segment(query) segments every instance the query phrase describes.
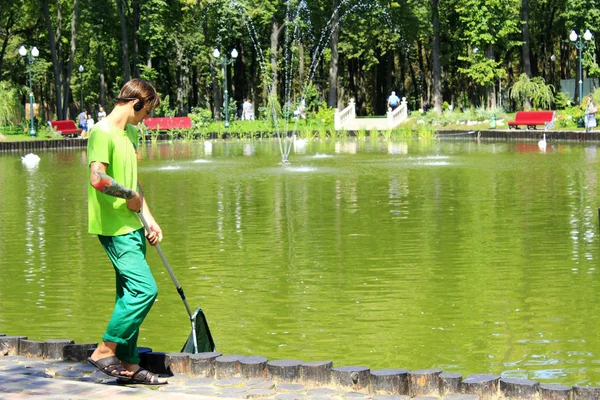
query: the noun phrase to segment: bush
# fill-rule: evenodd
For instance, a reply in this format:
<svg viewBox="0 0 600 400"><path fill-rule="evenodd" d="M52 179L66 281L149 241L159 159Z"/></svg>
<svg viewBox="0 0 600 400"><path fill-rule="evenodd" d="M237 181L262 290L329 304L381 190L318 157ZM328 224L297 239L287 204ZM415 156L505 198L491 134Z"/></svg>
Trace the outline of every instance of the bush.
<svg viewBox="0 0 600 400"><path fill-rule="evenodd" d="M543 109L548 109L554 100L553 91L554 93L554 86L550 84L546 84L542 77L529 78L527 74L523 73L510 89L510 97L522 104L524 104L528 98L531 102L534 109L545 108Z"/></svg>
<svg viewBox="0 0 600 400"><path fill-rule="evenodd" d="M321 102L318 107L317 111L312 114L312 117L317 120L321 124L327 126L331 126L334 122L334 118L335 110L334 108L328 107L326 102Z"/></svg>
<svg viewBox="0 0 600 400"><path fill-rule="evenodd" d="M558 111L556 116L555 123L557 128L577 128L577 120L584 117L584 110L578 106L574 106L572 107L568 107L563 110Z"/></svg>
<svg viewBox="0 0 600 400"><path fill-rule="evenodd" d="M25 113L24 112L24 107L20 102L20 98L23 93L23 90L12 86L7 81L2 81L0 84L0 126L10 125L11 126L19 125L23 121Z"/></svg>
<svg viewBox="0 0 600 400"><path fill-rule="evenodd" d="M201 129L207 127L212 121L212 114L210 110L199 107L195 107L191 109L191 113L188 115L192 122L192 126L196 129Z"/></svg>
<svg viewBox="0 0 600 400"><path fill-rule="evenodd" d="M554 99L554 102L557 110L563 110L569 107L571 107L572 103L572 99L570 93L558 92Z"/></svg>

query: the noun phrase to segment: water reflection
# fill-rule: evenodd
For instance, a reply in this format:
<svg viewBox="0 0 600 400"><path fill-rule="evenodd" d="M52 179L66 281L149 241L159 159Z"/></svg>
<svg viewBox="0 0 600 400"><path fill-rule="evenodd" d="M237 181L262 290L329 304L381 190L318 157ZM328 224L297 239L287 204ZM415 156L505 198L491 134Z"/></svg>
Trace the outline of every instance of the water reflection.
<svg viewBox="0 0 600 400"><path fill-rule="evenodd" d="M357 142L353 141L349 141L339 142L339 141L335 143L335 153L357 154L358 145Z"/></svg>
<svg viewBox="0 0 600 400"><path fill-rule="evenodd" d="M46 214L46 209L45 205L46 197L46 186L39 166L40 158L29 153L22 161L27 173L24 201L25 207L25 245L26 249L24 259L25 270L24 271L24 281L35 287L28 287L28 293L34 294L38 298L34 301L38 308L45 308L45 297L44 286L46 265L46 240L45 236Z"/></svg>
<svg viewBox="0 0 600 400"><path fill-rule="evenodd" d="M213 142L209 158L203 143L150 143L140 147L140 177L153 212L166 235L162 245L191 303L205 309L220 352L266 356L272 359L333 359L336 365L367 365L371 367L416 369L441 366L449 372L470 373L485 372L534 377L546 382L599 384L596 330L600 317L593 312L600 304L600 284L595 277L599 250L597 230L598 168L595 150L579 146L565 146L552 153L520 152L515 143L404 141L309 141L304 152L290 155L291 166L281 167L278 143L267 141ZM37 339L70 336L81 342L97 341L104 327L98 324L97 314L110 312L97 305L114 302L112 284L100 288L97 282L111 282L115 277L96 239L87 234L86 184L87 172L83 153L65 151L45 154L39 168L29 173L14 155L0 155L0 256L0 270L13 284L0 286L0 328ZM178 351L189 332L187 318L171 282L155 252L148 253L161 293L141 335L142 344L164 351Z"/></svg>

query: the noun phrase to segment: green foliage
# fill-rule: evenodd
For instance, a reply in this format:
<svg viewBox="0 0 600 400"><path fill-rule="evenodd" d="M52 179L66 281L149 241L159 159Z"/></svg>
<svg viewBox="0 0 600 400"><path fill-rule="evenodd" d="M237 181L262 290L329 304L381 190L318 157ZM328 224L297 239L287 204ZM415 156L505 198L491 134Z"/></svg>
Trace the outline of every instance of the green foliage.
<svg viewBox="0 0 600 400"><path fill-rule="evenodd" d="M205 129L212 121L212 113L210 110L199 107L194 107L188 115L192 121L192 125L195 130Z"/></svg>
<svg viewBox="0 0 600 400"><path fill-rule="evenodd" d="M173 117L177 114L177 109L175 108L170 108L169 102L170 103L169 95L166 95L165 97L161 99L161 103L154 111L154 116L159 117Z"/></svg>
<svg viewBox="0 0 600 400"><path fill-rule="evenodd" d="M0 126L10 125L11 126L18 125L22 123L25 115L23 106L20 102L20 97L26 90L12 86L9 82L1 81L0 84Z"/></svg>
<svg viewBox="0 0 600 400"><path fill-rule="evenodd" d="M233 100L252 95L258 115L274 123L282 116L280 107L287 98L304 98L308 116L317 112L329 90L332 44L337 36L340 59L337 81L345 104L350 96L356 98L362 113L381 115L385 96L394 89L408 98L412 109L419 109L421 101L430 102L432 90L432 11L435 3L439 11L440 61L444 69L441 85L446 101L442 109L447 112L451 96L458 107L477 105L502 78L502 90L513 83L507 71L522 72L520 49L522 0L451 0L435 2L419 0L365 1L298 1L266 0L259 2L237 0L233 2L178 0L122 0L125 25L122 31L116 2L78 1L79 17L75 26L70 26L74 3L49 2L48 14L35 2L1 0L0 24L7 47L0 57L0 78L19 88L26 82L25 64L16 51L21 44L36 45L41 52L32 69L35 96L53 107L57 93L53 74L56 70L62 82L70 83L71 91L63 102L72 104L78 102L82 87L87 108L100 103L100 82L106 86L104 105L109 110L124 81L124 64L134 66L131 74L151 81L162 95L163 105L156 115L168 116L189 106L210 108L215 101L215 84L222 82L222 70L210 55L216 46L225 55L235 47L241 53L234 65L229 66ZM537 73L556 86L561 76L575 76L576 64L564 59L575 60L577 52L566 37L571 29L590 29L595 36L583 49L583 67L587 76L600 77L598 40L600 33L600 5L597 0L529 1L530 48ZM266 97L271 83L271 35L274 26L281 27L275 48L279 106ZM49 19L59 41L58 54L52 54L45 17ZM441 123L452 123L452 117L444 114L438 118ZM126 62L121 47L124 42L130 45ZM558 109L568 106L558 94L556 101ZM560 58L555 64L548 61L552 53ZM81 77L76 69L80 63L85 69ZM235 108L228 104L232 119L236 116ZM338 20L333 14L335 5L339 5ZM284 110L283 118L291 117L291 110ZM71 56L71 42L76 45Z"/></svg>
<svg viewBox="0 0 600 400"><path fill-rule="evenodd" d="M319 93L314 83L310 82L309 84L305 86L304 95L306 111L311 112L317 109L319 104Z"/></svg>
<svg viewBox="0 0 600 400"><path fill-rule="evenodd" d="M332 126L334 122L334 118L335 110L334 108L328 107L326 102L321 102L316 112L311 114L311 118L314 118L320 126Z"/></svg>
<svg viewBox="0 0 600 400"><path fill-rule="evenodd" d="M573 129L577 128L577 119L583 117L583 113L581 111L579 107L570 107L563 110L557 111L555 118L555 124L556 128L563 129Z"/></svg>
<svg viewBox="0 0 600 400"><path fill-rule="evenodd" d="M476 54L471 56L462 56L458 57L459 60L468 62L467 67L460 67L458 71L464 74L472 80L477 86L488 86L494 84L498 77L502 76L504 70L500 67L501 63L494 60L487 58L480 54Z"/></svg>
<svg viewBox="0 0 600 400"><path fill-rule="evenodd" d="M554 98L554 103L557 109L560 110L566 109L572 105L572 97L570 93L558 92Z"/></svg>
<svg viewBox="0 0 600 400"><path fill-rule="evenodd" d="M140 72L140 78L143 79L147 80L151 82L155 81L158 77L158 71L143 64L139 64Z"/></svg>
<svg viewBox="0 0 600 400"><path fill-rule="evenodd" d="M267 107L259 107L260 114L268 123L271 128L279 129L282 124L281 123L282 110L278 100L276 96L270 95L268 99Z"/></svg>
<svg viewBox="0 0 600 400"><path fill-rule="evenodd" d="M553 96L554 87L545 83L544 79L541 77L528 78L527 74L521 74L518 81L516 81L510 90L510 97L513 99L519 101L522 105L527 98L531 100L532 104L535 109L549 109L554 100L554 94Z"/></svg>

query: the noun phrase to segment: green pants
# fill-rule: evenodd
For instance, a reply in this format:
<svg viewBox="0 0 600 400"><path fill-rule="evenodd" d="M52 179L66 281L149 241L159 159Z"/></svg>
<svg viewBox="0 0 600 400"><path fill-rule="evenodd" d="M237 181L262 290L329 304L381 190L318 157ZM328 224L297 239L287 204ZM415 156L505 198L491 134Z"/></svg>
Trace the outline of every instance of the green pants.
<svg viewBox="0 0 600 400"><path fill-rule="evenodd" d="M158 292L156 283L145 258L146 250L146 242L143 227L142 229L120 236L105 236L99 235L99 239L113 264L116 275L116 298L114 310L102 340L117 343L116 355L122 362L139 363L137 344L140 326L151 308L157 296Z"/></svg>

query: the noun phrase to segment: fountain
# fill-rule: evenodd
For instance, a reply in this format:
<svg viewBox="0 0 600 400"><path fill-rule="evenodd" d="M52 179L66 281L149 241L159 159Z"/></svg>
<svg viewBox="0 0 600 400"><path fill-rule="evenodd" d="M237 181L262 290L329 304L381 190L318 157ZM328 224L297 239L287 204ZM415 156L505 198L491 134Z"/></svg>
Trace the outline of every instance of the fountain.
<svg viewBox="0 0 600 400"><path fill-rule="evenodd" d="M270 98L267 108L274 125L281 155L280 165L290 165L289 156L292 149L304 148L305 143L299 143L296 134L302 108L307 96L307 92L313 85L313 79L330 39L344 17L348 14L364 8L378 7L385 11L386 21L390 23L389 14L377 3L356 3L345 9L350 0L342 0L332 13L318 39L314 41L313 26L310 19L308 6L306 0L301 0L297 3L287 0L285 18L283 26L284 32L283 54L284 98L286 102L283 108L288 107L281 122L276 105L277 99ZM246 28L259 60L261 72L266 81L267 92L272 93L273 80L276 79L276 75L269 77L265 67L267 64L262 50L258 42L258 36L252 19L245 5L235 0L230 2L230 7L236 10L240 16ZM309 48L308 53L314 55L310 61L306 80L302 82L303 76L300 72L300 60L296 60L296 54L300 48L306 44L304 40L305 36L312 40L315 45ZM297 110L290 112L294 78L298 77L297 85L300 89L300 95L296 97L301 99Z"/></svg>

